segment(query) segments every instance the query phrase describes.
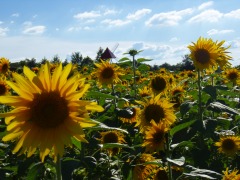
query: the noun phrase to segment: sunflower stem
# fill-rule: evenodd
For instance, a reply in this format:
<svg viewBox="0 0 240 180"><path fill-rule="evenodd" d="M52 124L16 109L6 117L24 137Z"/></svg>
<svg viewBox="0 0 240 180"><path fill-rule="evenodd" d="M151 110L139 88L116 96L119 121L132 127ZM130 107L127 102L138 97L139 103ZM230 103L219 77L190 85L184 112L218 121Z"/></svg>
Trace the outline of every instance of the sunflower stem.
<svg viewBox="0 0 240 180"><path fill-rule="evenodd" d="M201 94L202 96L201 91L201 74L199 68L198 71L198 82L197 80L198 88L198 104L199 108L198 106L199 119L202 123L203 122L202 107L202 98Z"/></svg>
<svg viewBox="0 0 240 180"><path fill-rule="evenodd" d="M133 68L134 82L134 96L136 99L136 75L135 62L135 56L133 56Z"/></svg>
<svg viewBox="0 0 240 180"><path fill-rule="evenodd" d="M56 169L56 173L57 177L56 180L62 180L61 167L61 160L60 155L57 155Z"/></svg>
<svg viewBox="0 0 240 180"><path fill-rule="evenodd" d="M170 134L169 133L165 134L167 135L167 156L170 160L172 156L171 156L170 141ZM174 179L172 177L172 171L171 164L168 160L168 171L169 175L167 176L169 176L169 180L170 180Z"/></svg>

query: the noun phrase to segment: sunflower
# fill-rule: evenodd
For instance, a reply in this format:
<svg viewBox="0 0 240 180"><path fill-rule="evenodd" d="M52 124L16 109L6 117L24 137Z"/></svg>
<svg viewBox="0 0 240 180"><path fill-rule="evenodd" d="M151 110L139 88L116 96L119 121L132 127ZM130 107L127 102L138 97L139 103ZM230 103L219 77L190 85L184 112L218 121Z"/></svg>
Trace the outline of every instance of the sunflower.
<svg viewBox="0 0 240 180"><path fill-rule="evenodd" d="M239 70L235 68L230 68L232 69L227 69L224 74L224 78L230 82L233 82L231 83L238 85L236 84L240 84L240 72Z"/></svg>
<svg viewBox="0 0 240 180"><path fill-rule="evenodd" d="M138 89L139 91L139 95L142 97L147 97L151 95L150 89L146 86L145 85L142 89Z"/></svg>
<svg viewBox="0 0 240 180"><path fill-rule="evenodd" d="M220 141L215 143L215 146L217 146L220 153L224 153L230 156L233 156L239 149L240 151L240 137L232 135L230 136L224 136L220 138Z"/></svg>
<svg viewBox="0 0 240 180"><path fill-rule="evenodd" d="M5 74L7 74L10 68L10 64L9 60L3 57L1 58L0 59L0 73Z"/></svg>
<svg viewBox="0 0 240 180"><path fill-rule="evenodd" d="M167 128L164 122L159 122L157 125L156 123L153 119L151 122L151 124L152 126L148 128L149 129L145 132L145 136L144 143L143 142L142 146L146 147L146 151L149 152L157 152L161 150L164 151L165 139L165 134L168 130L168 126Z"/></svg>
<svg viewBox="0 0 240 180"><path fill-rule="evenodd" d="M222 180L239 180L240 178L240 174L238 174L238 170L235 169L229 173L229 171L227 167L225 171L223 171L223 175L224 173Z"/></svg>
<svg viewBox="0 0 240 180"><path fill-rule="evenodd" d="M111 63L108 61L102 61L101 59L101 63L95 63L97 70L94 72L93 73L98 79L100 85L107 85L115 83L120 82L119 76L122 75L123 75L122 70L115 64Z"/></svg>
<svg viewBox="0 0 240 180"><path fill-rule="evenodd" d="M94 111L103 111L103 108L94 102L79 100L87 90L89 86L85 87L79 91L76 91L79 83L78 75L71 76L68 80L69 74L72 68L72 64L68 64L62 71L62 64L56 67L52 75L50 72L50 66L49 63L42 65L37 75L27 67L23 67L23 73L25 74L26 78L16 73L12 73L15 83L7 81L7 84L20 96L0 96L0 103L15 107L11 112L0 113L0 117L5 117L5 122L7 125L8 134L2 138L3 141L9 141L16 140L16 145L12 153L17 153L21 149L20 154L27 153L27 157L30 157L38 148L40 153L40 157L43 163L45 156L51 153L56 161L58 155L63 157L64 151L64 146L72 146L71 138L74 138L80 141L87 142L83 129L84 128L95 126L95 122L91 121L89 116L89 112Z"/></svg>
<svg viewBox="0 0 240 180"><path fill-rule="evenodd" d="M0 96L9 94L10 87L8 86L6 82L6 79L3 75L0 79Z"/></svg>
<svg viewBox="0 0 240 180"><path fill-rule="evenodd" d="M193 45L189 45L188 47L190 51L190 57L193 61L195 68L201 70L206 69L210 69L214 66L216 66L218 65L217 60L219 58L220 54L219 55L220 51L219 46L211 39L204 38L200 37L196 43L193 43Z"/></svg>
<svg viewBox="0 0 240 180"><path fill-rule="evenodd" d="M137 122L137 119L139 115L140 111L141 110L137 107L133 106L126 106L125 109L127 109L131 112L129 113L128 113L126 117L121 117L120 120L125 123L133 123Z"/></svg>
<svg viewBox="0 0 240 180"><path fill-rule="evenodd" d="M170 90L172 98L175 99L179 100L183 98L185 93L185 91L183 87L184 86L178 86L174 87L171 91Z"/></svg>
<svg viewBox="0 0 240 180"><path fill-rule="evenodd" d="M169 178L168 177L167 168L165 167L166 168L162 167L161 167L159 168L158 168L153 177L153 180L168 180Z"/></svg>
<svg viewBox="0 0 240 180"><path fill-rule="evenodd" d="M102 132L101 133L100 132L101 138L99 139L102 144L109 143L118 143L122 144L127 142L124 139L124 134L121 132L114 130L110 131ZM113 156L120 152L119 151L120 149L116 147L114 148L108 148L107 151L109 152L110 156Z"/></svg>
<svg viewBox="0 0 240 180"><path fill-rule="evenodd" d="M169 100L164 99L160 99L160 93L159 95L154 97L149 100L145 99L146 102L138 101L136 102L145 107L141 110L140 115L140 116L136 125L136 126L140 126L140 131L143 132L145 131L148 126L151 126L150 122L152 121L150 120L154 120L157 124L162 121L168 126L171 126L176 120L176 116L174 113L173 104L168 101Z"/></svg>
<svg viewBox="0 0 240 180"><path fill-rule="evenodd" d="M218 43L217 41L216 44L219 50L219 56L217 60L217 62L222 69L228 67L232 66L230 65L232 64L228 61L232 59L232 57L227 54L230 52L225 51L230 48L230 46L226 47L223 47L223 45L225 42L226 41L222 41Z"/></svg>
<svg viewBox="0 0 240 180"><path fill-rule="evenodd" d="M136 164L133 169L133 180L145 180L152 172L152 171L156 165L148 164L144 165L144 163L154 161L155 159L151 154L143 153L140 157L138 157L137 161L136 159Z"/></svg>
<svg viewBox="0 0 240 180"><path fill-rule="evenodd" d="M155 76L155 77L151 79L150 83L150 87L151 87L153 93L158 94L162 92L166 92L168 90L169 84L167 80L167 77L163 75L159 75Z"/></svg>

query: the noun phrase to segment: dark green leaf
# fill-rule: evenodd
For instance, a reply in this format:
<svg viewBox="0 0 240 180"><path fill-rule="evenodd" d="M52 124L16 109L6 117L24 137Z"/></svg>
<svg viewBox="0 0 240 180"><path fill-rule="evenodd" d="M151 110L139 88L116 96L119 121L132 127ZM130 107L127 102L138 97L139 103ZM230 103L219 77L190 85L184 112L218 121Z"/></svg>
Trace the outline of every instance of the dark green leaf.
<svg viewBox="0 0 240 180"><path fill-rule="evenodd" d="M177 132L192 125L192 124L196 122L196 120L193 120L182 124L180 124L176 126L170 130L170 135L172 136Z"/></svg>
<svg viewBox="0 0 240 180"><path fill-rule="evenodd" d="M195 103L190 101L185 101L187 102L182 103L180 107L180 113L183 115L185 115L191 108Z"/></svg>
<svg viewBox="0 0 240 180"><path fill-rule="evenodd" d="M172 163L178 166L183 166L185 162L185 157L181 156L183 157L181 157L178 159L173 159L167 158L167 161Z"/></svg>
<svg viewBox="0 0 240 180"><path fill-rule="evenodd" d="M37 179L38 176L40 171L41 171L44 166L45 165L41 162L37 162L39 163L36 163L31 166L29 171L27 175L27 179Z"/></svg>
<svg viewBox="0 0 240 180"><path fill-rule="evenodd" d="M216 112L227 112L231 114L238 115L240 115L240 112L229 107L219 102L213 102L209 104L208 109L213 111Z"/></svg>
<svg viewBox="0 0 240 180"><path fill-rule="evenodd" d="M140 63L141 62L152 61L152 59L139 58L138 60L137 58L137 62Z"/></svg>
<svg viewBox="0 0 240 180"><path fill-rule="evenodd" d="M104 149L109 148L133 148L127 145L127 144L113 143L106 143L104 144L99 144L100 147Z"/></svg>
<svg viewBox="0 0 240 180"><path fill-rule="evenodd" d="M72 144L74 144L80 151L81 149L81 142L74 138L71 138Z"/></svg>
<svg viewBox="0 0 240 180"><path fill-rule="evenodd" d="M126 57L124 57L120 59L119 58L118 62L130 61L130 59Z"/></svg>
<svg viewBox="0 0 240 180"><path fill-rule="evenodd" d="M172 144L171 147L173 149L177 148L178 147L187 147L192 148L194 145L194 143L190 141L183 141L181 142L176 144Z"/></svg>
<svg viewBox="0 0 240 180"><path fill-rule="evenodd" d="M216 87L210 86L212 85L208 85L204 87L203 90L205 92L211 96L211 98L216 99L217 95Z"/></svg>

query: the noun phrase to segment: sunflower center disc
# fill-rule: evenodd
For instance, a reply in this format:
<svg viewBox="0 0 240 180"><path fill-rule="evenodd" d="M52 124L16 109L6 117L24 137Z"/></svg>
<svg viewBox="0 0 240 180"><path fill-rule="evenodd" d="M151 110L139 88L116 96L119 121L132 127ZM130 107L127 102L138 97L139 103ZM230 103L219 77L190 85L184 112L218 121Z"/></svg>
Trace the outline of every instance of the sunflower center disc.
<svg viewBox="0 0 240 180"><path fill-rule="evenodd" d="M204 49L200 49L196 51L195 55L197 62L201 63L202 64L208 63L210 60L210 55L208 51Z"/></svg>
<svg viewBox="0 0 240 180"><path fill-rule="evenodd" d="M103 142L106 143L117 143L118 142L118 138L117 134L113 133L107 133L109 134L105 134L103 138Z"/></svg>
<svg viewBox="0 0 240 180"><path fill-rule="evenodd" d="M0 95L4 95L6 93L7 89L5 84L0 84Z"/></svg>
<svg viewBox="0 0 240 180"><path fill-rule="evenodd" d="M31 108L32 116L31 120L39 126L39 127L44 128L52 128L56 127L62 123L63 123L66 118L68 117L69 113L67 102L64 98L60 97L60 94L57 92L48 92L36 95L35 96Z"/></svg>
<svg viewBox="0 0 240 180"><path fill-rule="evenodd" d="M166 87L167 84L164 78L160 77L156 76L158 77L156 77L151 81L151 85L154 90L159 91L163 91Z"/></svg>
<svg viewBox="0 0 240 180"><path fill-rule="evenodd" d="M108 67L104 69L102 73L102 77L105 79L108 79L113 77L114 72L112 68Z"/></svg>
<svg viewBox="0 0 240 180"><path fill-rule="evenodd" d="M228 75L230 80L234 80L238 78L237 73L231 73Z"/></svg>
<svg viewBox="0 0 240 180"><path fill-rule="evenodd" d="M231 151L235 149L235 144L233 140L231 139L225 139L222 143L222 149L227 151Z"/></svg>
<svg viewBox="0 0 240 180"><path fill-rule="evenodd" d="M164 111L162 107L158 105L154 104L151 104L147 106L145 112L145 117L148 123L153 119L156 123L160 123L158 122L165 117Z"/></svg>
<svg viewBox="0 0 240 180"><path fill-rule="evenodd" d="M155 143L161 143L163 141L164 137L164 132L163 131L159 131L153 134L153 138Z"/></svg>

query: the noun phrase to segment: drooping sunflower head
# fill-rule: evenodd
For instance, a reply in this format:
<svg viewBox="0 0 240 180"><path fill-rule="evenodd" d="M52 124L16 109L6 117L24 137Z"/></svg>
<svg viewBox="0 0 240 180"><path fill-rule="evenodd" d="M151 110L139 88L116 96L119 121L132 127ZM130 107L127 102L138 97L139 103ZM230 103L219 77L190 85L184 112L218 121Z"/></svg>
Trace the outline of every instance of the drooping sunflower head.
<svg viewBox="0 0 240 180"><path fill-rule="evenodd" d="M157 125L153 119L151 122L151 127L149 127L145 133L145 137L144 142L142 145L143 146L146 148L146 152L153 152L164 151L165 139L165 134L168 130L168 126L167 128L164 122L159 122Z"/></svg>
<svg viewBox="0 0 240 180"><path fill-rule="evenodd" d="M161 168L158 168L156 172L155 171L153 178L154 176L153 180L168 180L169 179L168 176L167 168L159 167Z"/></svg>
<svg viewBox="0 0 240 180"><path fill-rule="evenodd" d="M217 60L219 57L219 51L220 51L216 43L211 39L204 38L200 37L195 44L194 42L193 45L189 45L188 47L190 51L190 57L193 61L195 67L200 70L212 68L213 66L217 66Z"/></svg>
<svg viewBox="0 0 240 180"><path fill-rule="evenodd" d="M154 97L149 100L145 100L145 102L141 101L137 101L137 103L141 104L143 107L143 108L140 113L140 117L138 119L136 126L139 126L141 132L144 132L148 126L151 126L151 120L154 120L157 124L162 121L168 126L171 126L176 120L176 115L174 114L174 110L173 105L175 105L171 103L166 99L161 99L159 94L158 96Z"/></svg>
<svg viewBox="0 0 240 180"><path fill-rule="evenodd" d="M120 81L119 77L122 75L123 75L122 70L115 64L111 63L108 61L101 61L101 63L95 63L95 64L97 68L93 74L94 76L95 74L98 79L98 81L100 85L108 85L114 83L116 83Z"/></svg>
<svg viewBox="0 0 240 180"><path fill-rule="evenodd" d="M100 134L101 138L99 139L102 144L109 143L118 143L122 144L127 142L124 139L124 134L121 132L114 130L111 131L101 132ZM109 152L110 156L116 155L119 151L120 149L116 147L112 148L108 148L107 151Z"/></svg>
<svg viewBox="0 0 240 180"><path fill-rule="evenodd" d="M155 77L151 79L150 84L150 86L152 90L155 94L160 94L158 93L164 92L168 89L169 85L169 84L167 80L166 76L162 75L159 75L155 76Z"/></svg>
<svg viewBox="0 0 240 180"><path fill-rule="evenodd" d="M0 78L0 96L9 94L10 87L8 86L6 82L6 78L3 76L1 77Z"/></svg>
<svg viewBox="0 0 240 180"><path fill-rule="evenodd" d="M222 180L239 180L240 178L240 174L238 174L238 170L235 169L230 172L229 173L229 169L227 167L225 171L223 171L223 176Z"/></svg>
<svg viewBox="0 0 240 180"><path fill-rule="evenodd" d="M50 72L50 64L48 63L42 65L37 75L27 67L22 68L25 76L13 73L13 77L16 82L7 81L7 84L20 96L0 96L0 103L15 107L11 112L0 113L0 117L5 117L5 121L8 133L2 140L5 141L17 140L13 153L17 153L20 149L20 154L26 153L28 158L39 149L41 161L43 161L48 154L52 154L56 162L58 155L63 156L64 152L64 147L73 145L71 139L74 138L80 141L87 142L83 130L83 128L91 127L97 124L90 119L89 112L94 111L103 111L103 108L94 102L79 100L87 90L89 86L85 86L82 90L77 91L78 85L80 80L78 75L76 75L69 77L72 68L72 64L69 64L62 70L62 64L56 67L52 74Z"/></svg>
<svg viewBox="0 0 240 180"><path fill-rule="evenodd" d="M215 146L217 146L220 153L224 153L228 156L233 156L237 153L236 152L240 150L240 137L232 135L228 136L222 136L220 139L220 141L215 143Z"/></svg>
<svg viewBox="0 0 240 180"><path fill-rule="evenodd" d="M219 50L219 56L217 60L217 62L221 69L223 69L231 66L231 63L228 61L232 59L232 57L227 54L230 53L226 50L230 48L230 46L225 47L222 45L226 42L223 40L223 41L217 42L216 43L217 46Z"/></svg>
<svg viewBox="0 0 240 180"><path fill-rule="evenodd" d="M133 180L143 180L147 179L154 169L156 165L149 164L145 165L143 165L144 163L153 161L156 159L150 154L144 153L140 155L136 161L136 165L133 170Z"/></svg>
<svg viewBox="0 0 240 180"><path fill-rule="evenodd" d="M3 57L1 57L0 60L0 73L5 74L6 75L10 69L10 64L9 60Z"/></svg>
<svg viewBox="0 0 240 180"><path fill-rule="evenodd" d="M223 77L227 80L227 81L232 82L235 84L240 84L240 72L239 70L235 68L230 68L232 69L226 69L226 70Z"/></svg>
<svg viewBox="0 0 240 180"><path fill-rule="evenodd" d="M141 109L135 106L129 106L124 108L126 109L124 110L127 110L126 116L124 118L123 115L120 119L122 122L127 123L135 123L137 122L137 118L139 117L140 110Z"/></svg>

